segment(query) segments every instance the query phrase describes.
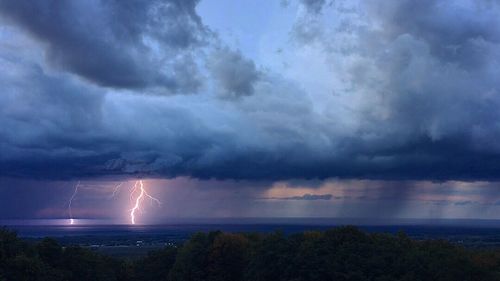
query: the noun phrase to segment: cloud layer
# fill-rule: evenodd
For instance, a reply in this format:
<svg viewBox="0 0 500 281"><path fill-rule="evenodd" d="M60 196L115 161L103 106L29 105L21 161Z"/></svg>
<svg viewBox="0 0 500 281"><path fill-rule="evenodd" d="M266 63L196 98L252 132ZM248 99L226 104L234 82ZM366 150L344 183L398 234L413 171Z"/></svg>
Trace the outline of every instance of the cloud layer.
<svg viewBox="0 0 500 281"><path fill-rule="evenodd" d="M126 2L120 1L96 1L74 2L47 1L34 3L30 1L1 1L0 6L0 13L5 20L16 25L44 44L46 61L52 65L85 78L96 84L107 87L140 89L156 87L169 92L189 92L194 90L199 82L188 78L194 77L191 54L193 49L203 44L207 39L208 33L194 9L198 1L147 1L135 0Z"/></svg>
<svg viewBox="0 0 500 281"><path fill-rule="evenodd" d="M306 193L306 194L298 196L282 197L268 197L263 199L270 200L303 200L307 201L324 200L331 200L333 197L333 195L329 194L314 194Z"/></svg>
<svg viewBox="0 0 500 281"><path fill-rule="evenodd" d="M30 178L74 178L107 175L146 175L160 177L188 176L202 178L269 180L300 178L349 178L461 180L498 179L500 158L500 112L499 77L500 71L500 5L492 1L463 1L442 3L433 1L381 1L376 3L361 1L301 1L291 3L280 12L296 15L286 30L269 28L270 36L264 36L256 43L262 49L259 55L251 55L230 47L203 20L197 10L198 1L97 1L55 2L0 1L0 84L3 90L0 101L0 175ZM281 43L280 53L265 49Z"/></svg>

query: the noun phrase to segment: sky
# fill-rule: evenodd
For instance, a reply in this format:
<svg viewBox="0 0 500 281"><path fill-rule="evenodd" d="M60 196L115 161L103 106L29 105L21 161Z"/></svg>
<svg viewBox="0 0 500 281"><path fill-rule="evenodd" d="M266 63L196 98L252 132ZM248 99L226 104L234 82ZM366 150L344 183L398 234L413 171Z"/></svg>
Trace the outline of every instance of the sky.
<svg viewBox="0 0 500 281"><path fill-rule="evenodd" d="M0 219L95 218L127 223L139 193L134 187L137 180L143 180L146 193L162 201L159 205L145 196L137 213L139 223L160 223L170 218L211 217L333 217L404 218L465 218L500 219L500 79L500 5L497 1L323 0L206 0L120 1L116 0L54 1L0 0L0 193ZM71 203L71 213L68 204L78 185L78 190Z"/></svg>

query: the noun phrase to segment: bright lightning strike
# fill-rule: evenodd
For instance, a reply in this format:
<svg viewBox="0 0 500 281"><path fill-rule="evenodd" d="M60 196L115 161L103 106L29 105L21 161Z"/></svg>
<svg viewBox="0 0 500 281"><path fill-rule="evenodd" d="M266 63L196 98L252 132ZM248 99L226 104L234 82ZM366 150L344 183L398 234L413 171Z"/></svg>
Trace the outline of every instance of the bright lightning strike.
<svg viewBox="0 0 500 281"><path fill-rule="evenodd" d="M133 196L135 193L137 189L139 182L140 181L136 181L134 185L132 187L130 192L130 196L129 198L131 204L133 201Z"/></svg>
<svg viewBox="0 0 500 281"><path fill-rule="evenodd" d="M80 181L78 181L76 185L73 193L70 199L69 198L68 207L69 216L70 220L70 224L73 225L74 223L74 221L72 213L72 207L71 209L72 202L76 195L77 195L78 189L80 185Z"/></svg>
<svg viewBox="0 0 500 281"><path fill-rule="evenodd" d="M143 181L141 180L135 182L135 184L130 195L130 201L134 201L133 199L134 195L139 188L140 192L139 195L135 198L135 203L133 207L130 211L130 220L131 224L135 224L136 212L141 210L141 205L143 201L147 198L151 200L151 202L156 202L160 207L161 203L157 198L156 198L149 195L144 187Z"/></svg>

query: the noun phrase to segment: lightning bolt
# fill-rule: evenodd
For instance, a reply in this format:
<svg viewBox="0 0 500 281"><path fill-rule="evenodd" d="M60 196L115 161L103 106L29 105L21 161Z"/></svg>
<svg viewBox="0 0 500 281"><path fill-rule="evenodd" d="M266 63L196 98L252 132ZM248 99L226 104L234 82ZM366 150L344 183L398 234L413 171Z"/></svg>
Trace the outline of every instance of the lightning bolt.
<svg viewBox="0 0 500 281"><path fill-rule="evenodd" d="M117 185L115 187L111 196L111 198L114 198L117 193L119 192L120 188L123 184L125 182L122 182Z"/></svg>
<svg viewBox="0 0 500 281"><path fill-rule="evenodd" d="M133 207L130 211L130 220L131 224L135 224L136 212L141 210L141 205L142 203L146 198L151 200L151 203L154 202L158 204L159 207L162 203L156 198L147 193L142 180L138 180L134 185L134 186L131 191L130 198L131 201L135 201L135 203ZM133 199L134 195L139 189L140 191L139 195L134 199L136 200Z"/></svg>
<svg viewBox="0 0 500 281"><path fill-rule="evenodd" d="M136 181L134 185L131 188L130 195L129 199L131 204L133 201L133 196L135 193L137 189L139 182L140 181Z"/></svg>
<svg viewBox="0 0 500 281"><path fill-rule="evenodd" d="M73 225L74 223L74 221L72 213L72 209L71 207L73 199L74 199L78 192L78 189L80 185L80 181L78 181L76 185L73 193L70 199L69 200L68 205L68 209L70 221L70 224Z"/></svg>

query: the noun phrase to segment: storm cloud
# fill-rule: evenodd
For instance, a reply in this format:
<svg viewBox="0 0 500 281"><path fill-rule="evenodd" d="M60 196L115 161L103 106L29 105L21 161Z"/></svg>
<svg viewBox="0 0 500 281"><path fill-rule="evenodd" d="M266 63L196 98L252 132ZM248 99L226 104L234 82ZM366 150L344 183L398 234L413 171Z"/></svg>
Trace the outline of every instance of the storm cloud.
<svg viewBox="0 0 500 281"><path fill-rule="evenodd" d="M300 196L280 197L273 197L265 198L263 199L270 200L303 200L307 201L324 200L331 200L333 197L333 195L329 194L310 194L308 193Z"/></svg>
<svg viewBox="0 0 500 281"><path fill-rule="evenodd" d="M227 49L219 50L213 54L209 62L208 67L219 87L220 95L224 97L235 97L252 95L254 91L254 85L259 78L259 73L253 61L244 58L241 53L232 51Z"/></svg>
<svg viewBox="0 0 500 281"><path fill-rule="evenodd" d="M326 0L301 0L302 4L306 7L308 11L313 13L317 13L321 12L321 11L327 2Z"/></svg>
<svg viewBox="0 0 500 281"><path fill-rule="evenodd" d="M189 78L197 77L189 72L196 71L191 56L194 49L204 44L209 34L194 11L198 1L135 1L86 1L82 2L62 1L0 1L0 13L7 23L11 23L21 28L43 43L46 50L46 61L52 65L82 77L98 85L115 88L138 89L157 87L169 92L194 91L200 82Z"/></svg>
<svg viewBox="0 0 500 281"><path fill-rule="evenodd" d="M402 180L498 180L500 173L500 94L500 35L498 30L500 5L493 1L464 1L440 3L433 1L375 1L379 4L351 1L302 1L311 11L297 16L286 30L269 28L276 36L264 36L257 42L259 53L225 46L224 38L205 24L197 9L198 1L118 1L54 2L0 1L1 28L0 35L0 83L3 92L0 98L0 176L29 178L76 178L106 175L127 176L178 177L261 180L346 178ZM297 36L297 25L309 32L311 37ZM279 44L283 45L279 55L265 47ZM290 4L283 12L296 6Z"/></svg>

